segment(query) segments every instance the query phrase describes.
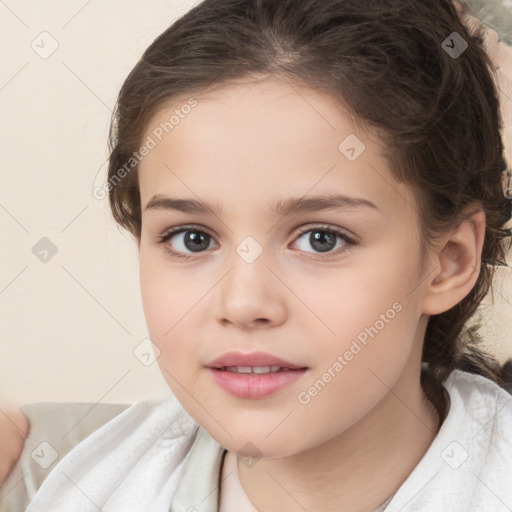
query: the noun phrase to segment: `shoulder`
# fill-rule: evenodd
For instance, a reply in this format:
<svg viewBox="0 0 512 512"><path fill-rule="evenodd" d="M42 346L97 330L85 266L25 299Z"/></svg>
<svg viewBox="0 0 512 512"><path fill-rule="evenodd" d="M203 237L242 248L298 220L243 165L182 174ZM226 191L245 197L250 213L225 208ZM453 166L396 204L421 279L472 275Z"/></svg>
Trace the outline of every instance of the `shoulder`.
<svg viewBox="0 0 512 512"><path fill-rule="evenodd" d="M195 439L198 426L175 398L137 402L125 409L73 447L69 453L57 462L35 493L30 496L28 510L35 512L47 511L90 510L92 503L102 503L117 504L115 510L132 510L137 499L154 497L161 500L169 497L176 487L183 464Z"/></svg>
<svg viewBox="0 0 512 512"><path fill-rule="evenodd" d="M448 427L441 439L445 441L441 455L452 478L465 476L465 486L471 485L471 505L474 510L489 510L500 506L500 500L512 504L512 487L509 482L512 471L512 395L494 382L484 377L455 369L445 384L450 394L450 398L453 403L453 411L449 412L449 421L453 429Z"/></svg>
<svg viewBox="0 0 512 512"><path fill-rule="evenodd" d="M130 407L130 404L113 404L50 402L28 403L20 407L21 412L28 420L29 430L19 459L0 489L0 509L13 510L24 510L30 499L54 466L61 459L77 444L103 425Z"/></svg>
<svg viewBox="0 0 512 512"><path fill-rule="evenodd" d="M32 512L80 510L93 510L90 503L109 503L109 510L157 510L156 505L170 499L178 484L180 476L199 428L175 397L166 399L135 403L95 431L71 450L64 458L57 463L37 491L26 510Z"/></svg>
<svg viewBox="0 0 512 512"><path fill-rule="evenodd" d="M52 471L67 460L67 465L98 462L98 460L112 458L121 445L131 440L141 446L145 446L139 437L143 436L148 439L160 434L163 442L172 445L174 440L191 431L194 425L173 399L143 401L132 404L67 403L38 403L26 404L20 408L29 421L30 429L19 460L0 490L0 510L24 510L46 480L51 480Z"/></svg>
<svg viewBox="0 0 512 512"><path fill-rule="evenodd" d="M448 510L454 512L504 510L503 503L512 504L512 487L509 482L512 471L512 396L505 390L487 378L459 370L454 370L443 384L449 394L450 400L448 414L427 452L398 491L389 505L390 510L433 512Z"/></svg>
<svg viewBox="0 0 512 512"><path fill-rule="evenodd" d="M451 421L455 420L454 416L458 416L460 428L464 430L467 436L471 436L473 445L487 446L492 451L506 448L507 453L511 451L512 443L512 395L493 381L485 377L455 369L444 384L450 395L453 409ZM512 453L509 454L512 462Z"/></svg>
<svg viewBox="0 0 512 512"><path fill-rule="evenodd" d="M485 377L459 370L454 370L447 380L444 385L449 392L451 399L457 397L467 415L476 420L492 420L495 425L502 425L508 427L512 426L512 395L507 391L494 382Z"/></svg>

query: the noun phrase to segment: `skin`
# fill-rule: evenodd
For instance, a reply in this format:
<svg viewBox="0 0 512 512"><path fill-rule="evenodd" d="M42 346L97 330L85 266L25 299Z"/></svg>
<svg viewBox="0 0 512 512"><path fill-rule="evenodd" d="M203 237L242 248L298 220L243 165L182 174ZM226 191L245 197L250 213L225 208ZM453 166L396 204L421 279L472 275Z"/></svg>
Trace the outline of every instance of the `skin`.
<svg viewBox="0 0 512 512"><path fill-rule="evenodd" d="M260 78L241 81L195 96L199 104L139 163L139 181L143 214L139 248L142 301L151 339L161 352L157 361L169 386L192 417L232 454L257 458L254 465L238 463L240 481L255 509L264 512L278 510L369 511L397 490L423 456L440 428L437 414L428 406L420 386L421 351L428 318L452 307L467 295L477 280L486 220L482 211L439 239L421 267L416 199L409 187L394 180L377 140L360 127L343 107L319 92L300 89L280 79ZM236 398L215 385L205 365L231 349L248 353L259 349L309 369L299 380L267 398L253 400ZM281 216L270 213L273 200L333 193L365 198L378 208L355 207ZM402 308L308 404L300 403L297 396L319 379L362 331L374 324L396 302ZM155 194L185 199L200 199L223 205L222 215L185 213L166 209L144 209ZM298 228L309 227L314 231L321 223L344 230L358 244L350 247L340 238L328 257L308 241L311 231L298 237ZM208 249L194 253L184 245L184 232L163 244L157 241L169 228L191 224L210 233ZM355 134L367 147L352 163L337 148L349 134ZM253 236L263 251L251 264L240 257L235 248L248 236ZM187 100L162 109L148 125L145 138ZM166 251L165 246L192 258L180 259Z"/></svg>
<svg viewBox="0 0 512 512"><path fill-rule="evenodd" d="M0 415L0 450L0 484L4 481L14 466L20 455L23 447L24 440L28 433L29 427L28 420L13 406L7 411L4 406L4 415ZM397 482L400 480L401 476L409 473L409 468L414 466L414 460L419 460L421 453L428 448L429 440L429 432L432 434L431 423L435 423L435 421L424 424L419 421L419 431L424 432L425 439L422 443L417 441L417 434L412 439L413 447L407 447L407 451L400 454L401 458L398 465L394 461L394 468L400 468L398 476L393 476L394 484L388 481L385 474L380 473L373 476L371 502L375 503L380 500L376 496L383 496L384 499L393 492L392 487L398 488ZM308 474L307 451L303 451L300 459L304 461L301 466L299 458L291 459L284 459L280 466L275 466L283 476L289 483L287 488L291 489L291 493L299 494L292 489L311 487L313 493L321 491L324 495L327 491L324 486L320 486L320 482L329 483L332 478L332 465L327 464L323 459L321 463L324 470L324 474L330 473L329 479L322 479L322 473L317 473L319 465L317 462L315 474ZM239 464L239 470L242 483L245 489L249 494L254 503L258 502L262 511L264 509L257 497L263 494L257 490L264 487L266 491L264 498L271 497L279 490L276 484L275 475L272 473L274 479L265 478L263 470L263 463L268 464L278 464L280 459L261 459L250 471L245 464ZM486 49L493 59L493 61L499 69L498 74L500 89L505 90L511 82L512 72L510 65L512 59L508 58L511 51L512 50L503 43L498 43L497 38L497 34L493 31L487 31L485 42ZM462 298L465 294L466 286L470 287L476 276L469 275L466 285L463 280L457 283L452 282L448 286L445 294L431 295L437 302L437 308L449 309L438 302L441 297L445 300L444 304L455 304L458 297ZM366 467L363 461L364 473L364 477L358 477L363 479L367 482L370 475L369 471L373 469L374 462L378 457L385 456L390 460L388 455L379 455L378 446L368 445L368 454L374 454L371 465ZM464 238L459 238L456 243L461 247L465 243L477 242L477 238L473 239L466 227ZM471 257L475 260L479 257L478 246L471 245L468 255L468 268L471 268ZM211 407L208 407L208 411L213 415L215 421L210 419L210 423L217 421L224 425L226 423L219 414L215 414ZM176 393L179 393L179 385L163 370L167 379ZM438 253L434 258L434 263L437 257L438 264L444 263L449 265L450 260L442 257L445 253ZM321 452L317 448L311 455L311 460L315 460L320 461ZM208 419L204 410L202 416L198 407L198 414L195 418L200 418L205 426ZM290 500L282 502L286 504L288 509L293 511L297 504ZM505 142L512 140L512 138L506 134L510 132L509 125L506 121L505 125ZM402 463L403 459L403 453L408 453L412 450L411 461ZM506 109L508 99L504 98L504 119L507 120L511 118ZM353 475L351 485L357 480L354 471L354 466L352 466L349 475ZM469 25L477 20L473 17L467 17L464 21ZM404 407L399 405L395 399L395 405L399 410L398 416L403 413ZM417 365L410 367L415 379L417 379ZM182 295L190 292L189 291L182 280L183 285L181 291ZM347 499L347 488L345 491L343 503L350 509ZM234 454L239 443L233 441L231 445ZM421 330L425 326L421 326L418 321L418 335L421 340ZM343 478L348 478L344 468L340 468L340 472L343 473ZM266 444L274 437L274 433L264 440ZM377 482L382 482L382 489L379 491L376 487ZM419 417L423 418L424 413L423 406L419 406L422 413ZM336 467L338 468L342 459L340 454ZM340 485L341 480L338 479L336 488L341 489ZM213 434L214 432L213 425L207 429ZM228 443L230 436L224 434L224 438ZM511 154L511 144L507 144L509 154ZM270 347L266 347L266 350L276 354ZM340 510L340 501L334 509ZM418 394L418 387L415 385L415 393ZM358 495L362 492L367 492L367 488L363 491L359 490ZM287 425L291 418L287 418L285 424ZM319 321L318 327L319 329L323 326ZM295 405L289 409L296 411ZM415 403L417 404L420 399L416 397ZM169 365L164 364L160 365L164 368ZM352 506L352 510L357 510L356 506ZM379 335L375 340L379 339L383 336ZM191 410L191 406L187 405L187 409ZM309 405L303 407L310 410ZM356 503L355 499L352 499L352 504ZM396 428L393 422L392 430ZM266 471L272 472L269 466L268 470ZM217 439L220 439L220 435L217 435ZM327 461L330 457L326 455ZM431 277L439 274L432 274ZM447 243L446 238L443 243ZM452 293L448 293L451 288ZM17 426L13 426L13 421ZM279 499L284 499L287 497L282 497ZM317 496L315 501L318 503ZM216 354L221 351L215 351ZM311 419L309 416L308 423ZM228 427L229 431L233 430ZM353 431L357 432L358 428ZM311 247L308 251L312 251ZM306 307L303 311L307 311ZM303 338L307 341L307 337ZM393 419L393 415L389 416ZM347 437L349 429L346 433ZM309 486L306 482L310 482ZM328 510L325 506L324 510ZM302 192L307 192L308 189Z"/></svg>
<svg viewBox="0 0 512 512"><path fill-rule="evenodd" d="M29 430L29 423L27 418L13 405L4 405L0 412L0 484L4 483L20 456L23 448L25 438L27 437Z"/></svg>

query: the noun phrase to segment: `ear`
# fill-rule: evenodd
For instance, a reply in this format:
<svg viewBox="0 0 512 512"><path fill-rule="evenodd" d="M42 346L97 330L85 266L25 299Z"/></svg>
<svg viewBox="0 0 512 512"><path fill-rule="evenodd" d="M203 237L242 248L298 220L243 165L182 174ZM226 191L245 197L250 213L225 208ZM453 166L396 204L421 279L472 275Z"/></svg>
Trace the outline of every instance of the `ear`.
<svg viewBox="0 0 512 512"><path fill-rule="evenodd" d="M480 211L464 221L454 230L443 236L431 256L430 260L432 264L424 288L424 294L422 304L423 313L429 315L439 314L448 310L460 302L473 288L479 276L481 263L481 257L485 234L486 220L484 211Z"/></svg>

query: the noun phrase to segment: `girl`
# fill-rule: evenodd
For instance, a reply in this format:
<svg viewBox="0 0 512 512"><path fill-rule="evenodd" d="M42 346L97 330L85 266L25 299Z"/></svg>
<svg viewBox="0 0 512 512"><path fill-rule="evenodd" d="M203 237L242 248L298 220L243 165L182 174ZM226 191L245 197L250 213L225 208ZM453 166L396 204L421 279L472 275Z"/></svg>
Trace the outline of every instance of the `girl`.
<svg viewBox="0 0 512 512"><path fill-rule="evenodd" d="M133 234L139 249L143 306L159 367L177 399L137 403L117 414L62 458L44 480L32 461L45 460L57 441L50 436L29 455L25 447L17 467L26 491L11 485L1 504L7 510L24 491L31 501L26 511L278 511L503 511L512 509L509 475L512 468L512 406L496 361L479 349L478 323L468 324L491 285L496 265L504 265L511 232L504 228L511 215L502 139L499 95L490 58L482 48L483 30L467 31L451 2L410 0L205 0L180 19L150 45L122 86L110 136L111 150L107 187L115 220Z"/></svg>

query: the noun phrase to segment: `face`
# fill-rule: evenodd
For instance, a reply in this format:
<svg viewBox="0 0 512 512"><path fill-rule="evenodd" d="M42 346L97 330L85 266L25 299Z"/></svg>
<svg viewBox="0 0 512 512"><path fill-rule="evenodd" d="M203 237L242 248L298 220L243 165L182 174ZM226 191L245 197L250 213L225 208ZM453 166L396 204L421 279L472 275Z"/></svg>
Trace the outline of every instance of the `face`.
<svg viewBox="0 0 512 512"><path fill-rule="evenodd" d="M348 430L383 402L389 387L400 381L423 339L418 327L422 313L417 299L421 291L416 203L408 187L395 181L375 139L358 129L344 109L319 92L299 90L277 79L238 82L159 111L144 134L156 143L139 165L139 181L143 214L140 244L140 276L143 305L151 339L161 352L157 361L168 384L190 415L223 446L244 455L287 456L326 442ZM228 362L228 366L275 366L268 357L274 356L299 369L260 374L210 368L213 362L230 351L245 355L261 352L268 354L261 360ZM204 212L195 211L172 199L208 202ZM329 207L317 197L345 196ZM174 113L174 127L161 130ZM302 199L302 209L283 208L295 204Z"/></svg>

